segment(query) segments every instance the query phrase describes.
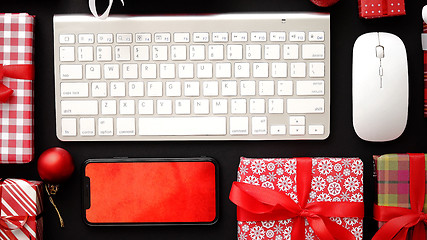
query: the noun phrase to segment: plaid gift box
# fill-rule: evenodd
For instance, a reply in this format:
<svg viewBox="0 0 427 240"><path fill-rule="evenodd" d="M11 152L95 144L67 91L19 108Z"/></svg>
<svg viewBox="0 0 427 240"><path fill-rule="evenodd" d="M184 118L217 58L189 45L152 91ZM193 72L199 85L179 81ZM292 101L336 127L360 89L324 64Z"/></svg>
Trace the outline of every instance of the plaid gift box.
<svg viewBox="0 0 427 240"><path fill-rule="evenodd" d="M42 194L43 196L43 183L40 181L29 181L21 179L7 179L0 183L1 202L0 203L1 208L0 223L0 239L5 240L41 240L43 232L43 220L40 215L43 209Z"/></svg>
<svg viewBox="0 0 427 240"><path fill-rule="evenodd" d="M380 230L376 236L379 239L388 240L381 234L394 231L398 234L407 235L411 240L411 228L419 222L413 222L414 225L410 226L404 222L402 218L409 215L420 214L421 223L425 217L425 213L427 209L427 201L423 200L427 198L427 184L423 186L423 181L427 182L426 172L427 170L427 156L424 154L388 154L380 156L374 156L374 163L376 167L377 195L377 204L374 208L374 218L379 221ZM387 230L383 229L391 220L395 221L387 227ZM404 226L403 231L397 227L399 223ZM424 223L421 228L425 229ZM419 194L418 197L413 195ZM398 217L402 220L397 220Z"/></svg>
<svg viewBox="0 0 427 240"><path fill-rule="evenodd" d="M32 80L11 78L6 73L7 67L16 65L29 66L32 68L33 60L33 29L34 17L25 13L13 14L8 13L4 14L0 14L0 65L0 83L1 87L6 88L10 91L13 90L12 95L3 103L0 102L0 119L1 123L0 128L0 163L26 163L32 160L34 155L33 140L33 87ZM21 71L10 71L14 74Z"/></svg>
<svg viewBox="0 0 427 240"><path fill-rule="evenodd" d="M238 240L285 239L363 239L363 162L357 158L287 158L261 159L241 158L238 173L238 182L234 183L229 198L237 205L238 235ZM317 222L320 218L327 223L325 227L333 237L325 238L323 234L321 238L315 227L323 224ZM296 210L296 218L282 217L293 208L292 204L301 206L301 210ZM281 200L288 198L287 203L291 202L290 207L281 209L286 204ZM315 211L327 205L323 214ZM294 224L299 221L303 221L300 226ZM304 180L307 184L302 183L301 178L308 177ZM339 228L338 234L333 228ZM303 198L306 204L301 204ZM345 236L337 236L344 233ZM305 197L300 195L306 193ZM299 185L304 184L305 188ZM305 164L300 163L304 160ZM310 218L314 216L314 220Z"/></svg>
<svg viewBox="0 0 427 240"><path fill-rule="evenodd" d="M374 18L394 16L404 15L406 14L405 9L405 4L404 0L359 0L359 16L365 18Z"/></svg>

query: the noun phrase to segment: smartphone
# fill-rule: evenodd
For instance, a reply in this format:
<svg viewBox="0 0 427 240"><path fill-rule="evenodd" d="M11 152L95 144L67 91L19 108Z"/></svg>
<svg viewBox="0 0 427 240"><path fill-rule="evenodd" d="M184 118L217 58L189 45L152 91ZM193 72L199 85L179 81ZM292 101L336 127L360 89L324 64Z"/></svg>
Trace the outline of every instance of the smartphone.
<svg viewBox="0 0 427 240"><path fill-rule="evenodd" d="M214 224L218 218L218 164L213 158L205 157L197 158L147 158L99 159L89 159L83 163L83 214L85 223L92 226L115 225L169 225L192 224Z"/></svg>

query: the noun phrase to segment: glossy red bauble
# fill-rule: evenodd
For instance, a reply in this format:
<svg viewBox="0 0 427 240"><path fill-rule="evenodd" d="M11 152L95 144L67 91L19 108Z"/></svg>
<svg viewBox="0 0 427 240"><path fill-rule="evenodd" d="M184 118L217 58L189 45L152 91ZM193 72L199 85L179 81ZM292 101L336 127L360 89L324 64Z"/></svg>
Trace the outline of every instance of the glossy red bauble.
<svg viewBox="0 0 427 240"><path fill-rule="evenodd" d="M333 5L339 1L340 0L311 0L311 2L312 2L316 5L322 7L328 7Z"/></svg>
<svg viewBox="0 0 427 240"><path fill-rule="evenodd" d="M47 150L43 152L40 156L38 160L37 167L41 179L47 183L54 184L58 184L63 182L69 178L73 172L75 167L71 156L68 151L58 147L54 147Z"/></svg>

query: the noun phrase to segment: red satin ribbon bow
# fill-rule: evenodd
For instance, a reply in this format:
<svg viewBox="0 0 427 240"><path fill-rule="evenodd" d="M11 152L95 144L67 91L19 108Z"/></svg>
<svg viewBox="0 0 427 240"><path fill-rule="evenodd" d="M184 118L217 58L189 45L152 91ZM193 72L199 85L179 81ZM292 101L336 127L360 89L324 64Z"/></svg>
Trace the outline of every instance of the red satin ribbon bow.
<svg viewBox="0 0 427 240"><path fill-rule="evenodd" d="M305 223L304 219L306 219L320 240L351 240L356 238L348 230L341 226L330 220L329 217L352 217L363 218L364 214L364 207L363 203L355 202L317 202L307 203L311 189L312 171L312 158L297 158L297 188L298 204L287 195L270 189L239 182L234 182L229 197L231 201L237 205L237 219L240 221L256 221L293 219L293 226L291 235L291 239L305 239Z"/></svg>
<svg viewBox="0 0 427 240"><path fill-rule="evenodd" d="M406 240L409 230L413 227L412 239L426 239L426 234L425 227L427 215L421 210L423 210L425 194L425 154L409 154L410 182L410 203L411 209L399 207L382 206L374 205L374 219L381 222L386 222L379 230L371 240L387 240L391 239L396 240Z"/></svg>
<svg viewBox="0 0 427 240"><path fill-rule="evenodd" d="M29 216L27 215L25 216L4 216L0 217L0 229L9 230L13 230L22 228L27 222L29 218ZM7 223L9 223L15 227L13 227L9 226Z"/></svg>
<svg viewBox="0 0 427 240"><path fill-rule="evenodd" d="M7 77L17 79L21 79L32 80L34 75L34 71L33 66L32 64L27 64L7 65L3 66L5 65L0 64L0 80L4 79L3 78L3 77ZM1 83L0 84L0 102L5 103L13 93L13 90Z"/></svg>

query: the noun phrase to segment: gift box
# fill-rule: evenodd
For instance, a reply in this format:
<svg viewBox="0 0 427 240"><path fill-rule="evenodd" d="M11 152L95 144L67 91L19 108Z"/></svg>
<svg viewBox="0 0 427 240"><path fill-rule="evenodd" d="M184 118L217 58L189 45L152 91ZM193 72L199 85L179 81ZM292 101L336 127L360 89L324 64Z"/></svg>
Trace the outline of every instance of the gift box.
<svg viewBox="0 0 427 240"><path fill-rule="evenodd" d="M253 239L257 240L266 239L280 240L285 239L362 239L363 235L363 162L357 158L287 158L263 159L241 158L237 182L234 182L230 193L230 200L237 205L238 239Z"/></svg>
<svg viewBox="0 0 427 240"><path fill-rule="evenodd" d="M374 207L374 219L379 222L379 230L376 234L373 239L383 240L400 239L426 239L425 221L427 216L425 213L427 208L426 195L426 164L427 158L425 154L387 154L380 156L374 156L374 162L376 170L377 192L377 203Z"/></svg>
<svg viewBox="0 0 427 240"><path fill-rule="evenodd" d="M405 5L404 0L359 0L359 16L365 18L373 18L386 17L404 15L406 14L405 9Z"/></svg>
<svg viewBox="0 0 427 240"><path fill-rule="evenodd" d="M33 68L33 29L34 17L25 13L13 14L0 14L0 122L0 163L26 163L32 160L34 155L33 140L33 87L32 80L34 79Z"/></svg>
<svg viewBox="0 0 427 240"><path fill-rule="evenodd" d="M1 190L1 204L0 227L0 239L5 240L28 240L26 239L38 240L42 239L43 229L43 220L41 216L42 210L43 183L39 181L29 181L21 179L7 179L2 181L0 186Z"/></svg>

